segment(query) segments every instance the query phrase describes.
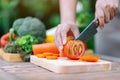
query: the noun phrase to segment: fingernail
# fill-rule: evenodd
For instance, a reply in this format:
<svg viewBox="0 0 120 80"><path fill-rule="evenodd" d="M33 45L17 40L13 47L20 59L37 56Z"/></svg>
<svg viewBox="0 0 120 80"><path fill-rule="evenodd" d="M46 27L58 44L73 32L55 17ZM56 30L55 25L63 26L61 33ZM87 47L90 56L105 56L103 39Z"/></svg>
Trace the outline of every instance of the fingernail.
<svg viewBox="0 0 120 80"><path fill-rule="evenodd" d="M62 52L63 46L60 46L59 49L60 52Z"/></svg>
<svg viewBox="0 0 120 80"><path fill-rule="evenodd" d="M65 41L64 39L63 44L66 44L66 40Z"/></svg>
<svg viewBox="0 0 120 80"><path fill-rule="evenodd" d="M100 26L100 27L102 31L104 27L102 26Z"/></svg>

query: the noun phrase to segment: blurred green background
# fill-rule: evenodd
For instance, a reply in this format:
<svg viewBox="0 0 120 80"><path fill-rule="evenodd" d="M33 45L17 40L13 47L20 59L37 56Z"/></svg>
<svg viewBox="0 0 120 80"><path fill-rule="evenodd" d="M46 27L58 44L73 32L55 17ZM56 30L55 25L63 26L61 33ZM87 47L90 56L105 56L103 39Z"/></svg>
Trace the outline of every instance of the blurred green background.
<svg viewBox="0 0 120 80"><path fill-rule="evenodd" d="M47 30L48 29L49 29L55 26L60 23L59 4L59 0L0 0L0 36L1 36L5 33L7 33L12 26L12 24L14 21L16 19L29 16L36 17L40 19L45 25ZM78 5L77 14L76 12L77 20L78 21L76 21L78 25L80 32L94 19L95 4L96 0L79 0L80 4ZM93 49L94 49L94 38L90 39L92 40L89 40L87 44L88 44L88 48ZM78 9L81 8L83 9Z"/></svg>

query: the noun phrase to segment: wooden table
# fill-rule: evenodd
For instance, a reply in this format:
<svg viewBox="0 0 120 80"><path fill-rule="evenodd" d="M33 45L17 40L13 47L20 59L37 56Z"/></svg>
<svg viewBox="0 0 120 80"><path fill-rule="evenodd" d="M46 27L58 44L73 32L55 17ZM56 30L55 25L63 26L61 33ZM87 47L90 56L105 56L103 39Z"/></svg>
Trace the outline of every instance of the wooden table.
<svg viewBox="0 0 120 80"><path fill-rule="evenodd" d="M1 80L120 80L120 62L113 62L112 65L112 71L106 72L98 72L84 73L68 74L60 74L54 73L43 68L37 66L28 62L17 62L11 63L4 61L0 59L0 80L3 79ZM1 77L2 75L2 78ZM4 79L3 78L4 76Z"/></svg>

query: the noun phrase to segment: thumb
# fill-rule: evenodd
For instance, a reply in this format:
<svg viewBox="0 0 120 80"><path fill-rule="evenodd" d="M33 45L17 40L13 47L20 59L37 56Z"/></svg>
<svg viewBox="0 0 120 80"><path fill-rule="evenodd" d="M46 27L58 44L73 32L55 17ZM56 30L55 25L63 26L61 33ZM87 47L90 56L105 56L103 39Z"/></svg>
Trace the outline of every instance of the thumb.
<svg viewBox="0 0 120 80"><path fill-rule="evenodd" d="M72 31L74 35L75 39L76 38L78 37L80 33L78 29L79 28L74 28L76 29L72 29Z"/></svg>

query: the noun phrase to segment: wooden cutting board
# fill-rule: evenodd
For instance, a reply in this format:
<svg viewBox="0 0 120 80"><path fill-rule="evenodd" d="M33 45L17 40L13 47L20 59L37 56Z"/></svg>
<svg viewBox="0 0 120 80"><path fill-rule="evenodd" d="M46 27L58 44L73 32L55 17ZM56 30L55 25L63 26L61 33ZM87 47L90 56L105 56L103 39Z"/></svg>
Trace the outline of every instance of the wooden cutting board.
<svg viewBox="0 0 120 80"><path fill-rule="evenodd" d="M30 62L36 65L40 66L56 73L76 73L87 72L102 71L107 71L111 70L111 62L102 60L100 60L97 62L86 62L80 61L76 60L78 61L74 60L68 60L67 58L59 57L59 59L55 60L48 60L45 58L37 58L37 57L32 55L30 58Z"/></svg>

